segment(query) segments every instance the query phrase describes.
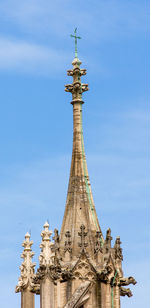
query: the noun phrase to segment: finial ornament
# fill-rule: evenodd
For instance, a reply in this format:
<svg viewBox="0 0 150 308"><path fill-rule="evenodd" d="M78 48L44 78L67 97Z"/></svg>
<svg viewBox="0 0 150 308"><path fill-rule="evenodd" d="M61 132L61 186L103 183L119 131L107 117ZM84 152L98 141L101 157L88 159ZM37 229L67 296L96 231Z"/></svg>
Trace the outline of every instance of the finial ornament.
<svg viewBox="0 0 150 308"><path fill-rule="evenodd" d="M81 37L79 36L77 36L77 28L75 28L74 33L74 35L70 34L72 35L69 35L75 39L75 58L77 58L77 39L81 39Z"/></svg>
<svg viewBox="0 0 150 308"><path fill-rule="evenodd" d="M41 234L42 240L41 245L40 243L41 252L39 258L40 266L45 266L50 265L54 262L51 261L54 259L54 253L52 252L52 248L54 244L51 242L50 238L52 234L52 231L49 230L49 224L47 221L44 225L44 229Z"/></svg>
<svg viewBox="0 0 150 308"><path fill-rule="evenodd" d="M59 257L59 238L58 231L56 228L54 234L55 232L54 238L55 242L52 242L51 239L52 231L49 230L49 224L47 221L44 225L44 229L41 233L42 241L40 245L41 251L39 258L39 267L37 271L34 281L36 285L40 284L42 280L46 277L50 279L51 280L56 280L58 277Z"/></svg>
<svg viewBox="0 0 150 308"><path fill-rule="evenodd" d="M86 91L88 91L88 84L83 84L81 81L81 77L82 75L86 75L86 69L81 69L80 66L82 63L77 57L77 38L81 38L76 36L76 27L75 31L75 35L72 35L70 36L75 38L75 57L72 62L73 67L72 69L67 71L68 76L72 76L73 78L73 82L74 83L65 85L65 91L67 92L71 92L72 94L72 102L70 103L75 104L73 103L79 102L82 104L84 103L82 99L82 93Z"/></svg>
<svg viewBox="0 0 150 308"><path fill-rule="evenodd" d="M20 267L21 273L18 284L16 287L16 292L20 292L27 288L32 289L32 280L34 276L34 268L36 264L32 262L32 258L34 255L34 251L33 253L31 247L33 243L33 241L30 241L30 234L27 232L25 236L25 240L24 240L22 245L24 248L22 255L21 253L21 258L25 259L24 260L22 263L22 265Z"/></svg>

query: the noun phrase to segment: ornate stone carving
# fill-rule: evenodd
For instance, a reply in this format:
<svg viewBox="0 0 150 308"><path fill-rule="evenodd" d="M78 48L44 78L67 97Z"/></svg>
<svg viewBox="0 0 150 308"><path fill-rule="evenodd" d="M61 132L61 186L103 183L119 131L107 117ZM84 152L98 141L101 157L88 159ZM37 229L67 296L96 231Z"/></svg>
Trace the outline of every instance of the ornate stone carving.
<svg viewBox="0 0 150 308"><path fill-rule="evenodd" d="M110 274L112 274L113 270L112 266L110 265L106 265L104 269L100 272L97 272L97 276L98 280L103 282L107 283L111 281Z"/></svg>
<svg viewBox="0 0 150 308"><path fill-rule="evenodd" d="M61 277L63 282L66 281L70 280L73 276L73 275L71 270L66 268L67 269L63 269L61 273Z"/></svg>
<svg viewBox="0 0 150 308"><path fill-rule="evenodd" d="M53 239L55 244L55 250L59 250L59 244L60 240L58 230L56 229L54 229L54 235Z"/></svg>
<svg viewBox="0 0 150 308"><path fill-rule="evenodd" d="M86 75L86 69L80 69L81 75L82 77L82 75Z"/></svg>
<svg viewBox="0 0 150 308"><path fill-rule="evenodd" d="M117 237L115 243L114 247L115 255L115 259L118 259L123 260L122 249L120 246L121 244L120 237Z"/></svg>
<svg viewBox="0 0 150 308"><path fill-rule="evenodd" d="M64 251L66 252L67 250L70 254L72 252L71 243L71 236L70 231L67 231L65 234L66 238Z"/></svg>
<svg viewBox="0 0 150 308"><path fill-rule="evenodd" d="M60 260L60 237L57 229L54 229L54 236L53 238L54 242L54 246L52 248L52 252L53 250L55 254L54 261L55 263L57 258L57 260Z"/></svg>
<svg viewBox="0 0 150 308"><path fill-rule="evenodd" d="M67 92L71 92L74 96L73 98L75 99L75 95L78 99L78 94L82 94L83 92L88 91L88 84L81 84L81 83L77 81L72 84L69 84L65 85L65 91Z"/></svg>
<svg viewBox="0 0 150 308"><path fill-rule="evenodd" d="M125 296L128 295L126 296L131 297L132 295L132 293L130 289L128 287L127 289L123 287L120 287L120 294L121 296Z"/></svg>
<svg viewBox="0 0 150 308"><path fill-rule="evenodd" d="M81 238L81 241L82 242L78 243L79 247L81 247L81 251L85 251L84 250L88 245L89 244L85 242L85 237L87 236L87 232L85 232L85 226L82 224L80 228L81 230L81 232L78 232L78 234Z"/></svg>
<svg viewBox="0 0 150 308"><path fill-rule="evenodd" d="M67 75L69 76L73 76L73 70L67 70Z"/></svg>
<svg viewBox="0 0 150 308"><path fill-rule="evenodd" d="M65 91L67 92L71 92L72 94L72 102L79 101L82 103L82 93L86 91L88 91L88 84L82 84L81 81L81 77L82 75L86 75L86 70L84 69L80 69L81 60L75 58L72 63L73 67L73 69L67 71L68 76L73 76L73 82L74 83L65 85Z"/></svg>
<svg viewBox="0 0 150 308"><path fill-rule="evenodd" d="M49 277L51 280L55 281L60 278L61 271L59 270L58 269L55 265L46 266L42 265L44 266L40 266L37 271L36 276L34 279L34 283L41 283L39 282L45 278L45 277Z"/></svg>
<svg viewBox="0 0 150 308"><path fill-rule="evenodd" d="M111 233L111 229L109 228L106 233L106 238L104 244L103 250L104 256L104 260L105 264L107 263L111 253L111 239L112 241Z"/></svg>
<svg viewBox="0 0 150 308"><path fill-rule="evenodd" d="M72 92L73 90L73 85L72 84L69 84L65 85L65 91L68 92Z"/></svg>
<svg viewBox="0 0 150 308"><path fill-rule="evenodd" d="M92 264L90 262L87 256L83 251L79 258L79 259L74 267L72 271L72 276L74 279L87 280L92 281L96 279L96 271Z"/></svg>
<svg viewBox="0 0 150 308"><path fill-rule="evenodd" d="M119 285L122 286L126 286L130 284L136 285L135 284L137 283L135 279L131 276L126 278L124 277L120 278L120 282Z"/></svg>
<svg viewBox="0 0 150 308"><path fill-rule="evenodd" d="M67 70L67 75L69 76L73 76L73 75L76 71L77 70L79 71L77 72L81 75L79 76L86 75L86 69L81 69L77 68L73 70Z"/></svg>
<svg viewBox="0 0 150 308"><path fill-rule="evenodd" d="M40 283L40 281L47 277L54 281L60 278L61 270L59 262L58 254L59 252L59 236L58 231L56 228L54 231L54 238L55 244L51 242L50 237L52 235L52 231L49 230L49 225L47 221L44 226L44 229L41 234L42 240L41 244L40 245L41 251L39 259L39 267L37 271L36 275L34 278L34 282L35 284Z"/></svg>
<svg viewBox="0 0 150 308"><path fill-rule="evenodd" d="M89 90L88 85L89 84L82 84L82 92L88 91Z"/></svg>
<svg viewBox="0 0 150 308"><path fill-rule="evenodd" d="M109 228L106 233L106 237L105 244L106 253L110 250L111 246L111 239L112 241L111 233L111 229Z"/></svg>
<svg viewBox="0 0 150 308"><path fill-rule="evenodd" d="M39 262L41 267L44 266L48 266L53 265L54 261L54 256L56 255L52 252L52 248L54 245L50 240L50 236L52 235L52 231L49 230L49 225L47 221L44 225L44 229L41 234L42 240L42 241L40 245L41 251L39 258Z"/></svg>
<svg viewBox="0 0 150 308"><path fill-rule="evenodd" d="M30 288L28 289L32 290L32 280L34 276L34 270L36 263L34 263L32 262L32 258L34 255L34 251L33 253L31 247L33 243L33 241L30 241L30 234L27 232L25 236L25 240L24 240L22 245L24 248L22 255L21 253L21 258L25 259L24 260L22 263L21 267L20 265L21 275L19 279L18 285L17 285L15 290L16 292L20 292L27 288Z"/></svg>
<svg viewBox="0 0 150 308"><path fill-rule="evenodd" d="M94 253L98 253L100 251L102 254L102 250L101 235L101 231L96 231L96 237L95 235L96 239L95 244Z"/></svg>

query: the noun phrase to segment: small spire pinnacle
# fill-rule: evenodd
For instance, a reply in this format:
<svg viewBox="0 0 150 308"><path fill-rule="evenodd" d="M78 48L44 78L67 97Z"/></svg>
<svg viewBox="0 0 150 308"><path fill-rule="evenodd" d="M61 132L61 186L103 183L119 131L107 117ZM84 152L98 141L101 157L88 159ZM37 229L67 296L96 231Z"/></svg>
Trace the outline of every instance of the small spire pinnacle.
<svg viewBox="0 0 150 308"><path fill-rule="evenodd" d="M77 39L81 39L81 37L79 36L77 36L77 28L75 28L74 33L74 35L70 34L72 35L69 35L75 39L75 58L78 58L77 53Z"/></svg>
<svg viewBox="0 0 150 308"><path fill-rule="evenodd" d="M21 274L18 284L16 287L16 292L19 292L29 287L31 290L32 288L32 280L34 276L34 268L36 264L32 262L32 258L34 255L34 251L33 253L31 247L33 243L33 241L30 241L30 234L27 232L25 236L25 240L24 240L22 245L24 248L22 255L21 253L21 258L25 259L24 260L22 263L21 267L20 265Z"/></svg>
<svg viewBox="0 0 150 308"><path fill-rule="evenodd" d="M42 241L40 245L41 251L39 259L40 265L40 266L44 265L44 266L53 264L52 263L52 259L54 258L54 254L52 252L52 247L54 244L52 243L50 238L52 234L52 231L49 230L49 224L47 221L44 225L44 229L41 233Z"/></svg>

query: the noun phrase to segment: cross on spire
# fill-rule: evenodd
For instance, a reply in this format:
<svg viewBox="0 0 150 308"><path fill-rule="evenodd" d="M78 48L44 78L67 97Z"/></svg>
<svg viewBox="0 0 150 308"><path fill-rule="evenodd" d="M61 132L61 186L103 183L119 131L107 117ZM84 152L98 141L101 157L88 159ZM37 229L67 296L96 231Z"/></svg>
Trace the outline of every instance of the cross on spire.
<svg viewBox="0 0 150 308"><path fill-rule="evenodd" d="M77 28L75 28L74 33L74 35L71 34L70 36L74 38L75 38L75 58L77 58L77 39L81 39L81 37L79 36L77 36Z"/></svg>
<svg viewBox="0 0 150 308"><path fill-rule="evenodd" d="M81 232L78 232L78 234L81 238L81 243L77 244L79 245L79 248L80 246L83 251L84 249L84 248L88 246L88 243L85 242L85 237L87 236L87 232L85 232L85 227L83 224L80 226Z"/></svg>

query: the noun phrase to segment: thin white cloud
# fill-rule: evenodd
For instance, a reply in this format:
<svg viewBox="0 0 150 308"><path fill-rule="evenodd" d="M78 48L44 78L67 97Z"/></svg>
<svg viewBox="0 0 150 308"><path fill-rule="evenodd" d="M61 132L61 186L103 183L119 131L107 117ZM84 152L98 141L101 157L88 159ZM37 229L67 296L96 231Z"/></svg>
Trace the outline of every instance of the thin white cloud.
<svg viewBox="0 0 150 308"><path fill-rule="evenodd" d="M47 32L50 38L56 35L63 38L71 31L73 27L77 25L86 35L87 32L88 41L97 40L97 38L105 39L118 36L131 36L137 33L150 32L150 23L149 19L150 7L149 3L136 1L100 0L82 2L78 0L76 2L69 0L64 1L60 0L53 1L43 0L24 0L20 1L16 0L3 0L0 5L1 17L12 22L14 24L16 24L26 31L30 33L32 32L39 35Z"/></svg>
<svg viewBox="0 0 150 308"><path fill-rule="evenodd" d="M36 44L24 41L13 40L2 38L0 38L0 70L15 70L21 72L27 72L39 74L46 74L51 72L55 73L59 70L64 69L64 65L67 61L67 55L62 52L61 50L49 48Z"/></svg>
<svg viewBox="0 0 150 308"><path fill-rule="evenodd" d="M86 1L86 4L67 0L65 1L58 0L54 1L42 0L24 0L20 1L16 0L2 0L0 3L0 16L2 25L1 30L5 26L5 33L0 39L0 70L22 72L46 75L51 72L64 71L64 63L67 67L67 59L71 57L66 53L69 35L73 28L77 25L80 30L81 34L84 33L84 46L88 45L92 43L98 44L100 40L128 36L137 35L150 32L150 23L149 19L150 5L143 4L129 1L121 2L117 0L99 1ZM97 71L97 65L94 64L94 61L89 61L90 65L94 65L94 71ZM110 72L106 72L106 69L101 68L100 71L107 76ZM44 46L43 41L49 42L52 47ZM5 36L7 32L10 37L18 37L18 39L10 39ZM60 47L63 41L62 51L57 48L58 42ZM28 37L28 39L19 40L20 35L22 37ZM65 40L66 46L63 45ZM82 52L82 44L81 46L81 54ZM0 32L2 36L3 31Z"/></svg>

